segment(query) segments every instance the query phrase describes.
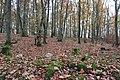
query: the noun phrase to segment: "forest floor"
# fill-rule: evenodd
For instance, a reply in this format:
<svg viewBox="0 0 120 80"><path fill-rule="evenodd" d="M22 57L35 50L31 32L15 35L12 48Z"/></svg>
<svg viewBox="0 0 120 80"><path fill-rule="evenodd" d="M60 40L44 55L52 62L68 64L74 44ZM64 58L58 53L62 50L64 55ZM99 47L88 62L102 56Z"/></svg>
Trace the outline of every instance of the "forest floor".
<svg viewBox="0 0 120 80"><path fill-rule="evenodd" d="M21 37L18 35L11 34L12 41L17 41L17 43L11 45L11 49L10 52L13 53L13 56L11 57L0 54L0 80L47 80L94 80L120 80L120 47L112 47L112 44L103 43L101 44L84 43L78 44L74 41L69 39L66 39L62 42L57 42L57 39L55 38L48 38L47 40L47 44L42 44L42 47L38 47L34 45L34 36L25 37ZM0 45L3 45L5 42L5 34L0 34ZM77 48L79 55L73 54L74 53L73 50Z"/></svg>

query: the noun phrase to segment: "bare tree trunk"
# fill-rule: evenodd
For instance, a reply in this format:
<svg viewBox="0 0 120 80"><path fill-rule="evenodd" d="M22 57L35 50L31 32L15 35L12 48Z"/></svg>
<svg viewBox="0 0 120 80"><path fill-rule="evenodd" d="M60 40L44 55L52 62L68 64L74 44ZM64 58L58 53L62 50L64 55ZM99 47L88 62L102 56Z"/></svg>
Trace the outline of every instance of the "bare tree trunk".
<svg viewBox="0 0 120 80"><path fill-rule="evenodd" d="M96 37L95 35L96 45L98 41L99 31L99 13L98 6L99 8L99 3L97 3L96 6L96 22L97 20L96 25Z"/></svg>
<svg viewBox="0 0 120 80"><path fill-rule="evenodd" d="M104 11L104 24L103 22L104 25L103 30L102 30L104 34L104 39L105 39L107 35L105 34L105 30L104 30L106 26L106 11Z"/></svg>
<svg viewBox="0 0 120 80"><path fill-rule="evenodd" d="M81 0L79 0L78 6L79 4L78 11L78 43L80 44L81 43L80 36L80 30L81 32L80 28L81 30L80 26L81 16Z"/></svg>
<svg viewBox="0 0 120 80"><path fill-rule="evenodd" d="M76 24L75 20L76 22L75 17L76 17L75 14L75 7L74 9L73 16L74 20L73 24L74 22L73 29L74 27L73 31L73 35L75 39L76 37L76 26L75 22Z"/></svg>
<svg viewBox="0 0 120 80"><path fill-rule="evenodd" d="M3 31L3 21L4 19L2 11L3 9L3 0L1 0L1 4L0 5L1 5L0 16L0 33L4 32Z"/></svg>
<svg viewBox="0 0 120 80"><path fill-rule="evenodd" d="M32 11L32 16L33 14L32 21L33 21L31 25L30 26L30 31L32 35L35 35L36 29L35 30L36 27L34 18L36 17L35 14L35 0L33 0L32 6L33 4Z"/></svg>
<svg viewBox="0 0 120 80"><path fill-rule="evenodd" d="M95 9L95 4L94 0L92 0L93 2L93 8L92 17L92 21L91 19L92 23L92 37L91 42L94 43L95 33L95 11L94 13Z"/></svg>
<svg viewBox="0 0 120 80"><path fill-rule="evenodd" d="M57 3L57 0L55 0L54 11L54 36L58 35L57 34L56 28L57 30L56 22L57 24L56 20L57 22L56 18L57 19L56 11L57 5L56 7Z"/></svg>
<svg viewBox="0 0 120 80"><path fill-rule="evenodd" d="M41 31L40 27L41 27L39 24L39 11L37 3L37 0L35 0L35 4L36 16L36 23L35 21L36 25L37 30L36 31L38 35L40 31L41 33L40 29ZM42 2L41 3L42 5Z"/></svg>
<svg viewBox="0 0 120 80"><path fill-rule="evenodd" d="M5 0L5 12L6 14L4 18L5 19L5 23L6 33L6 44L10 45L11 43L11 37L10 39L11 31L11 0Z"/></svg>
<svg viewBox="0 0 120 80"><path fill-rule="evenodd" d="M59 27L58 29L59 23L59 19L58 21L59 17L58 19L59 15L58 10L59 6L58 5L58 1L57 4L57 20L56 18L57 26L56 24L57 28L57 35L58 37L58 33Z"/></svg>
<svg viewBox="0 0 120 80"><path fill-rule="evenodd" d="M84 30L84 43L86 43L86 38L87 30L87 26L88 22L87 24L88 20L86 20L86 27L84 26L85 27Z"/></svg>
<svg viewBox="0 0 120 80"><path fill-rule="evenodd" d="M51 33L51 37L55 36L54 35L54 0L52 0L52 22Z"/></svg>
<svg viewBox="0 0 120 80"><path fill-rule="evenodd" d="M70 38L72 37L72 23L71 22L72 22L71 18L72 19L70 14Z"/></svg>
<svg viewBox="0 0 120 80"><path fill-rule="evenodd" d="M108 42L109 34L109 7L107 10L107 31L106 38L106 42Z"/></svg>
<svg viewBox="0 0 120 80"><path fill-rule="evenodd" d="M88 29L88 38L92 38L90 37L91 35L91 27L90 29L91 25L90 27L90 22L89 20Z"/></svg>
<svg viewBox="0 0 120 80"><path fill-rule="evenodd" d="M82 38L83 37L84 25L84 19L82 19L82 24L81 35L80 37Z"/></svg>
<svg viewBox="0 0 120 80"><path fill-rule="evenodd" d="M115 0L115 36L116 40L115 44L118 48L119 44L118 39L118 14L120 7L120 3L118 7L117 2L119 0Z"/></svg>
<svg viewBox="0 0 120 80"><path fill-rule="evenodd" d="M43 17L42 17L40 25L39 24L38 20L39 22L39 12L37 4L37 1L35 0L36 10L36 21L37 33L37 37L35 39L35 45L39 47L42 45L41 40L41 31L42 33L41 28L43 21ZM43 9L43 2L42 1L44 0L41 0L41 5ZM43 16L43 12L42 10L42 14Z"/></svg>
<svg viewBox="0 0 120 80"><path fill-rule="evenodd" d="M69 0L68 0L66 4L66 12L64 22L63 28L64 26L63 33L63 39L65 37L66 33L66 22L68 15L68 6Z"/></svg>
<svg viewBox="0 0 120 80"><path fill-rule="evenodd" d="M16 34L19 34L19 25L20 27L19 23L20 25L19 18L20 9L19 2L21 1L17 0L17 7L16 20Z"/></svg>
<svg viewBox="0 0 120 80"><path fill-rule="evenodd" d="M20 15L20 8L22 8L20 7L20 4L21 3L20 0L19 0L19 10L17 10L16 19L18 19L16 20L16 27L18 29L17 27L18 27L17 25L18 25L18 23L17 20L19 20L19 27L20 27L20 29L19 32L21 32L22 35L24 33L24 30L23 30L23 23L22 23L21 15ZM17 3L18 4L18 3ZM17 5L18 6L18 5Z"/></svg>
<svg viewBox="0 0 120 80"><path fill-rule="evenodd" d="M90 20L89 15L90 17L90 11L89 13L90 9L90 4L89 0L87 0L87 6L88 4L87 10L88 8L87 16L87 20L88 32L88 38L90 38L90 32L91 34L90 25Z"/></svg>
<svg viewBox="0 0 120 80"><path fill-rule="evenodd" d="M48 12L47 17L47 29L49 26L49 8L50 0L47 0L48 6L47 7L48 9L47 14ZM47 35L47 34L46 33L46 35Z"/></svg>
<svg viewBox="0 0 120 80"><path fill-rule="evenodd" d="M46 9L45 8L46 4L44 3L42 6L42 12L43 24L44 32L43 43L46 44L47 44L46 38L47 36L47 31L46 18Z"/></svg>
<svg viewBox="0 0 120 80"><path fill-rule="evenodd" d="M62 30L62 14L63 4L63 0L61 1L61 5L60 16L60 23L58 24L60 24L58 32L58 42L62 42L62 35L63 37Z"/></svg>
<svg viewBox="0 0 120 80"><path fill-rule="evenodd" d="M26 0L24 1L23 12L23 30L22 37L27 37L28 36L27 29L27 14L28 16L27 11L27 4L28 4Z"/></svg>

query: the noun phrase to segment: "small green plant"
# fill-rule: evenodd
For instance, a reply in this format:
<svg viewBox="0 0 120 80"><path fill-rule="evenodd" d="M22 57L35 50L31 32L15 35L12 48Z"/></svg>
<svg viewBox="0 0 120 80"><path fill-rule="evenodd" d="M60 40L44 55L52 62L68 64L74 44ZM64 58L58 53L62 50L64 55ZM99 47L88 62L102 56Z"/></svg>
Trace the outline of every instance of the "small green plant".
<svg viewBox="0 0 120 80"><path fill-rule="evenodd" d="M57 67L61 68L64 64L60 63L62 62L54 61L52 61L48 64L51 66Z"/></svg>
<svg viewBox="0 0 120 80"><path fill-rule="evenodd" d="M27 80L24 78L20 78L17 80Z"/></svg>
<svg viewBox="0 0 120 80"><path fill-rule="evenodd" d="M89 59L87 58L91 58L91 56L87 54L86 53L85 58Z"/></svg>
<svg viewBox="0 0 120 80"><path fill-rule="evenodd" d="M13 61L11 61L10 64L15 64L19 63L15 60Z"/></svg>
<svg viewBox="0 0 120 80"><path fill-rule="evenodd" d="M73 79L78 78L78 80L84 80L85 76L83 76L78 74L74 74L70 76L67 80L75 80Z"/></svg>
<svg viewBox="0 0 120 80"><path fill-rule="evenodd" d="M50 79L53 75L56 70L53 68L56 67L61 68L64 64L61 63L61 62L54 60L50 62L46 68L45 79L46 80L50 80Z"/></svg>
<svg viewBox="0 0 120 80"><path fill-rule="evenodd" d="M97 65L93 63L92 66L93 69L97 69L98 66Z"/></svg>
<svg viewBox="0 0 120 80"><path fill-rule="evenodd" d="M84 69L85 71L89 70L87 68L87 65L85 63L81 62L80 64L80 61L77 65L77 69L79 70Z"/></svg>
<svg viewBox="0 0 120 80"><path fill-rule="evenodd" d="M80 49L75 48L74 50L73 48L72 55L81 55Z"/></svg>
<svg viewBox="0 0 120 80"><path fill-rule="evenodd" d="M48 66L46 67L45 80L51 80L51 78L53 75L55 71L54 66Z"/></svg>
<svg viewBox="0 0 120 80"><path fill-rule="evenodd" d="M102 67L98 66L97 65L93 63L92 66L93 69L97 70L101 70L105 71L106 70Z"/></svg>
<svg viewBox="0 0 120 80"><path fill-rule="evenodd" d="M4 55L8 56L11 56L12 58L13 54L13 53L9 51L10 52L8 52Z"/></svg>
<svg viewBox="0 0 120 80"><path fill-rule="evenodd" d="M42 65L42 61L40 60L36 60L35 63L36 66L41 67Z"/></svg>
<svg viewBox="0 0 120 80"><path fill-rule="evenodd" d="M65 58L63 56L61 59L61 62L65 63L63 62L65 62Z"/></svg>
<svg viewBox="0 0 120 80"><path fill-rule="evenodd" d="M74 62L72 61L74 60L71 60L68 65L69 68L75 68L76 66Z"/></svg>

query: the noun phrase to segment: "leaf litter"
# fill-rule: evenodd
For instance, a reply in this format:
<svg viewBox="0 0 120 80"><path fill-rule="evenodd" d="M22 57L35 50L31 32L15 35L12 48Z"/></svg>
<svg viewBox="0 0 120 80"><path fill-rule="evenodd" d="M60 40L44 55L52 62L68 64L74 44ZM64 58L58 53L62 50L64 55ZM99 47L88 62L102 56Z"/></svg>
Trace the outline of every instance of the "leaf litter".
<svg viewBox="0 0 120 80"><path fill-rule="evenodd" d="M0 54L0 79L13 80L45 80L46 74L47 73L46 68L51 69L49 70L55 69L51 77L50 75L50 79L53 80L58 80L62 79L67 80L110 80L120 80L120 49L115 47L112 47L112 44L108 44L104 43L104 45L98 44L97 45L89 43L84 43L80 44L80 45L73 41L69 39L67 39L62 42L57 42L56 38L48 38L47 40L48 44L41 45L43 46L41 47L36 47L34 44L34 36L24 37L20 37L20 35L16 35L12 34L12 41L17 41L17 43L16 44L12 44L11 49L11 51L14 55L11 57ZM74 48L80 49L81 55L77 56L78 55L71 55L72 52ZM0 35L0 44L2 45L5 41L5 35L3 34L4 35ZM46 53L50 53L54 56L49 57L45 57ZM111 50L107 50L101 51L101 47L106 47L104 48L109 49ZM78 64L81 64L79 67Z"/></svg>

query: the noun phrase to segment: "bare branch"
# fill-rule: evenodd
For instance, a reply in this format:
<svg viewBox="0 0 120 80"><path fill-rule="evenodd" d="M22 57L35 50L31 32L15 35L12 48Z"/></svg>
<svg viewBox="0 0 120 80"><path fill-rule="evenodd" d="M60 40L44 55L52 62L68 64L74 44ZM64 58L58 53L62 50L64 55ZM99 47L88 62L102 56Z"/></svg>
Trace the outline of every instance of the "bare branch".
<svg viewBox="0 0 120 80"><path fill-rule="evenodd" d="M120 3L119 1L118 11L120 8Z"/></svg>

